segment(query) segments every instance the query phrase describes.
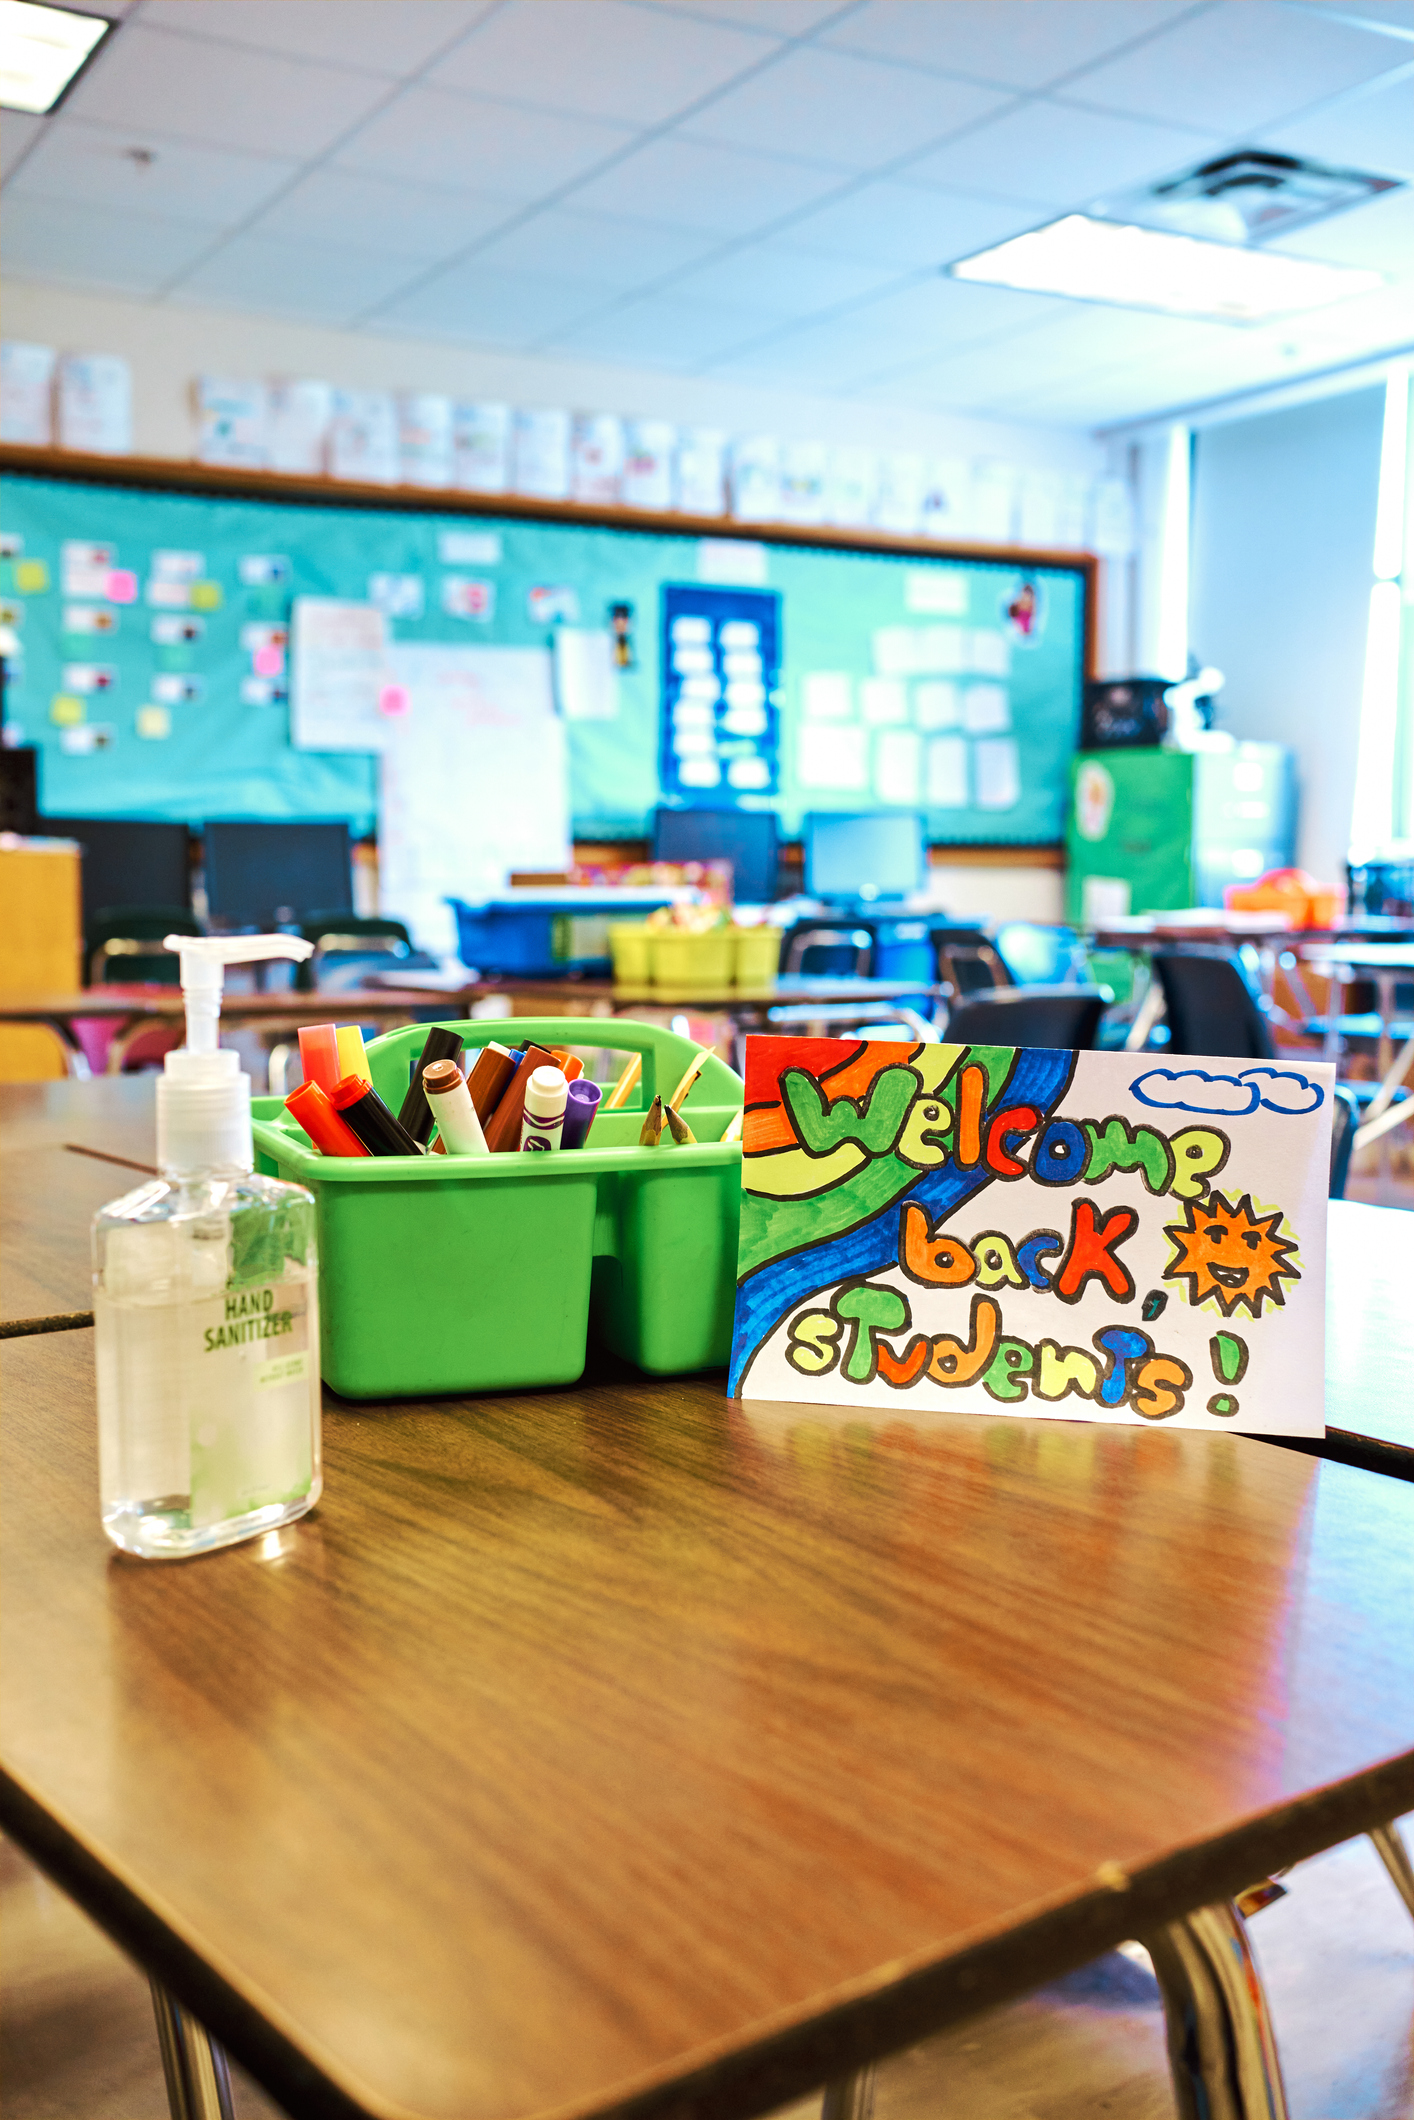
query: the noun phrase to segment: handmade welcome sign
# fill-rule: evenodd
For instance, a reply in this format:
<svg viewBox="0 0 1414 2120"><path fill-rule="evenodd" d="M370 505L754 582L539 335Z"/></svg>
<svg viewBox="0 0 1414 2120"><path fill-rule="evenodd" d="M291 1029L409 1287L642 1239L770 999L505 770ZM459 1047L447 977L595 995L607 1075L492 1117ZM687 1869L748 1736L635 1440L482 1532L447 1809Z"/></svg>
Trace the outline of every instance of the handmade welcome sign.
<svg viewBox="0 0 1414 2120"><path fill-rule="evenodd" d="M739 1397L1171 1425L1301 1435L1323 1433L1324 1250L1333 1070L1330 1066L873 1041L752 1038L747 1045L741 1244L730 1392Z"/></svg>

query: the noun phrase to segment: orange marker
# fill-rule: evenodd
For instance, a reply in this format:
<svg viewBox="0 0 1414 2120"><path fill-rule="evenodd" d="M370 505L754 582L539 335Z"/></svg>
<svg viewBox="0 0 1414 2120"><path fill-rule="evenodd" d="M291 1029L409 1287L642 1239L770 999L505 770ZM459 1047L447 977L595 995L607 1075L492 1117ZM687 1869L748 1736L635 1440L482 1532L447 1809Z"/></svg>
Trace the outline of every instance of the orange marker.
<svg viewBox="0 0 1414 2120"><path fill-rule="evenodd" d="M318 1024L299 1028L298 1035L302 1074L305 1083L316 1083L326 1094L330 1092L344 1071L339 1062L337 1032L334 1024Z"/></svg>
<svg viewBox="0 0 1414 2120"><path fill-rule="evenodd" d="M285 1100L286 1105L318 1150L329 1156L368 1156L370 1152L331 1103L321 1083L311 1079L301 1084Z"/></svg>
<svg viewBox="0 0 1414 2120"><path fill-rule="evenodd" d="M571 1054L568 1048L556 1046L549 1048L553 1062L565 1076L567 1082L577 1079L583 1073L583 1063L578 1057Z"/></svg>

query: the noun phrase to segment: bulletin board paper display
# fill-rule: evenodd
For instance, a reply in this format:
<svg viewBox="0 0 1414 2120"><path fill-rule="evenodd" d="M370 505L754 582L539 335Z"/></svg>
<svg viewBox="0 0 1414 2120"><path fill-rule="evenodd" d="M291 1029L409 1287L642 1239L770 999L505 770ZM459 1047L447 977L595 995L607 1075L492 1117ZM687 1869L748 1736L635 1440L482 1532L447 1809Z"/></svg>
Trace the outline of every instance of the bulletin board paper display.
<svg viewBox="0 0 1414 2120"><path fill-rule="evenodd" d="M756 1038L747 1042L741 1241L730 1393L743 1398L935 1412L966 1412L1295 1435L1324 1433L1325 1238L1333 1067L973 1046Z"/></svg>
<svg viewBox="0 0 1414 2120"><path fill-rule="evenodd" d="M406 644L390 652L392 680L406 693L408 711L391 720L381 760L380 898L406 920L420 946L442 955L455 955L455 921L446 900L450 895L472 900L501 889L510 870L562 871L571 860L564 725L554 710L549 651Z"/></svg>
<svg viewBox="0 0 1414 2120"><path fill-rule="evenodd" d="M775 807L791 833L805 812L889 803L926 810L931 836L957 843L1057 841L1061 834L1083 679L1083 569L859 551L554 522L188 494L16 474L5 481L3 524L17 550L0 562L0 601L17 614L24 659L8 712L42 751L42 802L53 814L138 815L196 821L212 816L346 817L357 830L374 823L377 781L372 753L299 750L290 742L289 627L295 598L329 598L380 610L390 642L547 649L559 624L602 632L616 603L630 606L628 665L617 669L616 711L583 715L565 729L573 825L584 835L637 835L666 791L660 774L665 707L662 596L672 586L778 599L778 681L763 686L778 778L774 792L723 784L715 799ZM103 548L105 559L64 592L62 552L68 542ZM101 697L65 684L67 672L100 663L112 678ZM724 578L724 554L751 559L751 585ZM174 557L200 563L195 573L162 571Z"/></svg>

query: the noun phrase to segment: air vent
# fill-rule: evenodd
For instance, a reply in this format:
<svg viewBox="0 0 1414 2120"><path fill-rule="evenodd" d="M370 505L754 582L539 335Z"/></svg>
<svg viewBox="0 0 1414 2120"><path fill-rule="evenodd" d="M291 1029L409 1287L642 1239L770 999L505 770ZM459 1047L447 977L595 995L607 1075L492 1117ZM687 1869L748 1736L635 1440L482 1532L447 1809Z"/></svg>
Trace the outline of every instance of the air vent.
<svg viewBox="0 0 1414 2120"><path fill-rule="evenodd" d="M1252 245L1292 232L1401 185L1401 180L1327 165L1261 150L1244 148L1208 161L1157 184L1107 197L1090 207L1093 214L1109 219L1232 244Z"/></svg>

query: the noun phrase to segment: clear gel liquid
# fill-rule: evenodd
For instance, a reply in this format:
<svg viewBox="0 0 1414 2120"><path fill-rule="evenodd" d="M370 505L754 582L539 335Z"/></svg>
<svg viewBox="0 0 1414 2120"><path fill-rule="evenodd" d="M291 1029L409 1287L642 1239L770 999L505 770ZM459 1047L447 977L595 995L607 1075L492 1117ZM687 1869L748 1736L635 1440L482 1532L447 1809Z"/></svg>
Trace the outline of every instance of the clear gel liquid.
<svg viewBox="0 0 1414 2120"><path fill-rule="evenodd" d="M94 1219L95 1310L102 1515L108 1537L125 1551L153 1558L197 1554L276 1528L306 1513L320 1493L320 1386L314 1202L304 1189L255 1176L157 1180L114 1202Z"/></svg>

